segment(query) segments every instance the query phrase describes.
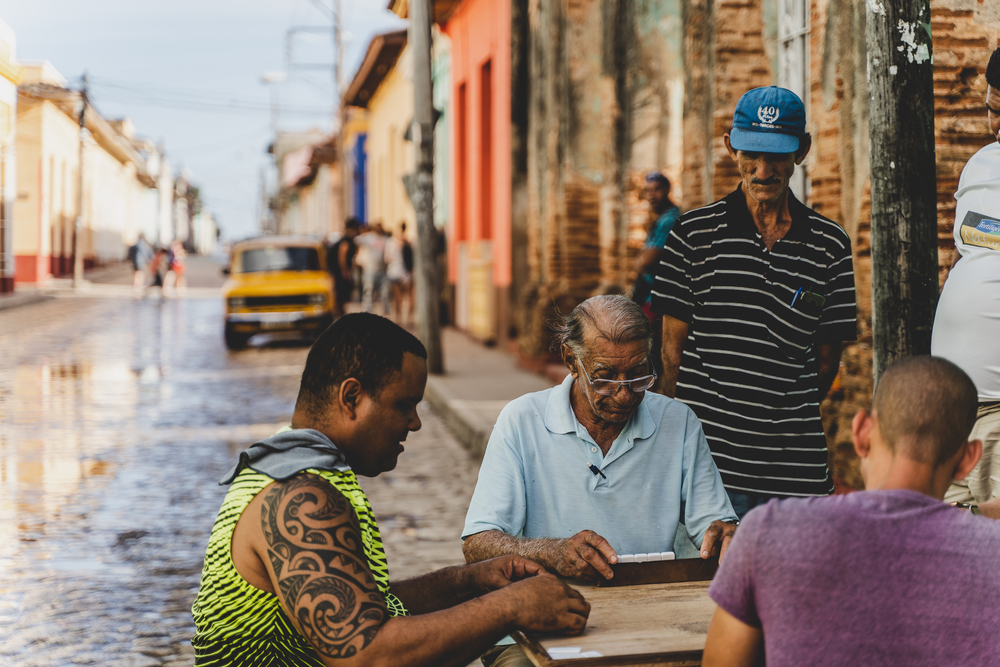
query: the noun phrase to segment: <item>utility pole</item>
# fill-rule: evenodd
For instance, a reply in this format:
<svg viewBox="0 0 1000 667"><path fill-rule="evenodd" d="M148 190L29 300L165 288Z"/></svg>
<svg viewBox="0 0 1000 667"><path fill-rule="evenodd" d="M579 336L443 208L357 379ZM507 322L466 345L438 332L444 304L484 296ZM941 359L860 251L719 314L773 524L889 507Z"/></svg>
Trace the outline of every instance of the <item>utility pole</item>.
<svg viewBox="0 0 1000 667"><path fill-rule="evenodd" d="M930 353L931 330L938 294L938 269L934 125L933 74L929 0L869 0L866 4L867 21L871 195L872 308L874 349L874 374L876 383L882 372L897 359Z"/></svg>
<svg viewBox="0 0 1000 667"><path fill-rule="evenodd" d="M78 175L77 208L74 229L74 261L72 286L75 291L83 287L83 269L84 265L82 247L83 215L84 168L85 146L85 117L88 100L88 77L85 71L82 78L82 87L80 93L79 132L79 154Z"/></svg>
<svg viewBox="0 0 1000 667"><path fill-rule="evenodd" d="M347 205L348 189L346 164L347 152L345 141L346 111L344 107L342 91L343 72L342 68L343 56L342 26L343 12L341 0L334 0L334 10L333 33L335 65L333 74L334 78L335 116L334 131L336 135L335 148L338 156L341 191L338 201L339 209L334 213L342 231L345 228L347 213Z"/></svg>
<svg viewBox="0 0 1000 667"><path fill-rule="evenodd" d="M408 40L413 56L414 120L413 137L418 149L413 203L416 214L417 238L415 257L416 317L419 337L428 350L428 372L439 374L444 373L440 329L438 272L437 253L437 236L433 219L433 203L434 130L431 65L431 0L410 0L408 8L409 17Z"/></svg>

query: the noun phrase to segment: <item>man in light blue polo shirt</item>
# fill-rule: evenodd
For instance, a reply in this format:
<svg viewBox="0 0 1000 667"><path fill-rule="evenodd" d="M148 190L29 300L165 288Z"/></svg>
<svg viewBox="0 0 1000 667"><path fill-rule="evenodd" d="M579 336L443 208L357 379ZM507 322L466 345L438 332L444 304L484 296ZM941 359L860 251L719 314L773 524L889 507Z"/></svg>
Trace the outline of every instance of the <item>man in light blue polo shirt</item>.
<svg viewBox="0 0 1000 667"><path fill-rule="evenodd" d="M513 553L536 561L559 575L587 580L612 576L610 565L620 554L672 551L679 520L705 559L713 553L725 554L737 520L707 445L699 420L685 404L647 390L655 380L649 357L652 330L642 309L625 296L596 296L582 303L566 318L557 333L557 342L570 374L560 386L514 399L501 413L491 435L462 534L468 563ZM529 664L519 648L499 646L482 658L487 667Z"/></svg>

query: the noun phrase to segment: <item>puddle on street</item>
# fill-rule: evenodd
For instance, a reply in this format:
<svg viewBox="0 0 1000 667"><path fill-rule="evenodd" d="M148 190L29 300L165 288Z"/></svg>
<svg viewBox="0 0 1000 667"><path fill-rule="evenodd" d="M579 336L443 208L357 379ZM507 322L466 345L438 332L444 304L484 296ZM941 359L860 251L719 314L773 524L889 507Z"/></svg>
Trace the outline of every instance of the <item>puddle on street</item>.
<svg viewBox="0 0 1000 667"><path fill-rule="evenodd" d="M288 421L308 347L303 345L256 345L235 355L227 352L223 344L221 299L195 299L158 302L98 299L58 299L51 302L0 313L0 523L0 664L67 664L94 654L99 664L163 654L165 663L188 655L193 630L189 607L197 587L205 545L224 491L216 483L241 450ZM136 637L161 636L163 645L142 657L135 650Z"/></svg>

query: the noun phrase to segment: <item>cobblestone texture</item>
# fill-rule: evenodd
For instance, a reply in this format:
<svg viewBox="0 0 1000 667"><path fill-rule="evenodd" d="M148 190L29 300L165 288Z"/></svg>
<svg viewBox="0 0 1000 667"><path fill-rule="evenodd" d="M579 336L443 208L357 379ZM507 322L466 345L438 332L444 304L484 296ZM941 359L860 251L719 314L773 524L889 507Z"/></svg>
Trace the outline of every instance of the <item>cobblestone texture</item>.
<svg viewBox="0 0 1000 667"><path fill-rule="evenodd" d="M61 665L104 665L110 667L176 667L193 664L191 605L197 590L204 548L224 490L215 484L242 448L272 432L289 418L308 347L299 342L279 341L228 354L222 344L220 299L136 300L94 298L64 298L0 312L0 553L0 665L22 667ZM429 407L420 405L424 429L410 437L397 470L363 483L381 522L393 578L403 578L462 561L459 535L476 477L476 468Z"/></svg>

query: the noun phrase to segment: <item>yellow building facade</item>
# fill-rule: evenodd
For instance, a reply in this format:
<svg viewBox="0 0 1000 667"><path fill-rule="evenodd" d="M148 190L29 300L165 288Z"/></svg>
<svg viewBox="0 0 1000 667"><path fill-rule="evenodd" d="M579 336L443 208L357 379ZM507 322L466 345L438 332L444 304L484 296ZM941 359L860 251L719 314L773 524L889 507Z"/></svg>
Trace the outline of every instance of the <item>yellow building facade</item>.
<svg viewBox="0 0 1000 667"><path fill-rule="evenodd" d="M63 275L72 272L80 168L79 93L65 88L65 80L49 63L25 64L18 97L16 138L17 162L17 196L14 208L13 243L17 282L40 283L55 275ZM83 189L80 244L85 266L121 260L138 232L132 228L142 217L136 209L146 189L136 176L145 163L130 140L88 105L83 143Z"/></svg>
<svg viewBox="0 0 1000 667"><path fill-rule="evenodd" d="M406 222L408 235L416 232L416 215L405 188L404 177L415 171L415 151L413 142L406 138L413 116L414 95L411 75L412 67L408 48L404 46L397 60L387 72L368 103L367 164L368 219L370 223L381 222L387 231L395 233L401 223Z"/></svg>

